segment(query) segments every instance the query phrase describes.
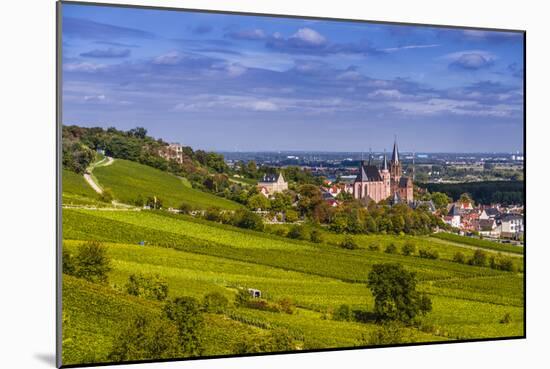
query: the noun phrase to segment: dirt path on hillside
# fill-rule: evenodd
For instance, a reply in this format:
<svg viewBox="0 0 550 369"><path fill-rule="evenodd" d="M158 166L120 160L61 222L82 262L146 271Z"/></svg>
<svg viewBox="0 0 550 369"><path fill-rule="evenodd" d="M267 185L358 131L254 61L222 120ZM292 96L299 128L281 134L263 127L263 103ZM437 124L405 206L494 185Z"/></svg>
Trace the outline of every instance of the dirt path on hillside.
<svg viewBox="0 0 550 369"><path fill-rule="evenodd" d="M96 183L91 175L92 174L85 173L83 176L87 183L91 186L93 190L99 194L102 194L103 192L102 188Z"/></svg>

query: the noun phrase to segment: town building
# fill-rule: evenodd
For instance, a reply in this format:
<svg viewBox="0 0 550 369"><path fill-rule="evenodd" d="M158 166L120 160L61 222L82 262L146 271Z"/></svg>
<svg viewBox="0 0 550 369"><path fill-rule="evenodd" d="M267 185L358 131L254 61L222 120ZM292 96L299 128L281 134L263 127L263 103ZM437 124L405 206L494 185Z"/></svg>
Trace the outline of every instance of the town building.
<svg viewBox="0 0 550 369"><path fill-rule="evenodd" d="M168 161L173 160L181 164L183 163L183 146L180 144L176 143L172 143L165 146L163 146L158 152L161 157Z"/></svg>
<svg viewBox="0 0 550 369"><path fill-rule="evenodd" d="M282 192L288 189L288 182L286 182L281 172L277 175L264 175L261 181L258 182L257 186L260 190L261 193L271 195L278 192Z"/></svg>
<svg viewBox="0 0 550 369"><path fill-rule="evenodd" d="M518 214L505 214L501 219L501 237L508 238L518 239L520 237L524 235L524 229L523 216Z"/></svg>
<svg viewBox="0 0 550 369"><path fill-rule="evenodd" d="M395 140L391 160L389 164L385 153L381 165L377 166L373 163L372 156L369 156L369 160L367 164L363 161L361 161L358 174L353 184L353 197L367 204L372 201L377 202L390 198L395 202L410 204L414 201L413 192L413 182L411 178L403 175L402 164L399 155L397 143Z"/></svg>

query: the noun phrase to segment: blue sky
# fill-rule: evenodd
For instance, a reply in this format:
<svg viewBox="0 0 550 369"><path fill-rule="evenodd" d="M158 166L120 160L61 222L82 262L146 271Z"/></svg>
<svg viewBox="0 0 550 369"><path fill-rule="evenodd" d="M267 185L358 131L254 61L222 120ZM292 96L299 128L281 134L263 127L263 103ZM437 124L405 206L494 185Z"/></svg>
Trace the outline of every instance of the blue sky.
<svg viewBox="0 0 550 369"><path fill-rule="evenodd" d="M389 149L396 134L402 151L433 152L510 152L523 149L523 35L518 33L380 24L168 11L63 4L63 123L128 129L138 126L146 127L151 135L201 149L238 151L281 150L358 151Z"/></svg>

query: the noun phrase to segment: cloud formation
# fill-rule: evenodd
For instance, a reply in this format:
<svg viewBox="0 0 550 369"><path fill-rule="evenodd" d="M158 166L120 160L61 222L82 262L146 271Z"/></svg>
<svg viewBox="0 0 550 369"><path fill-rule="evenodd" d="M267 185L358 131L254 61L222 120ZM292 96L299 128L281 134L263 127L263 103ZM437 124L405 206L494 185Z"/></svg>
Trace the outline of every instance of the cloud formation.
<svg viewBox="0 0 550 369"><path fill-rule="evenodd" d="M96 49L86 52L80 54L81 57L94 58L124 58L129 57L131 53L131 49L121 49L109 48L107 49Z"/></svg>

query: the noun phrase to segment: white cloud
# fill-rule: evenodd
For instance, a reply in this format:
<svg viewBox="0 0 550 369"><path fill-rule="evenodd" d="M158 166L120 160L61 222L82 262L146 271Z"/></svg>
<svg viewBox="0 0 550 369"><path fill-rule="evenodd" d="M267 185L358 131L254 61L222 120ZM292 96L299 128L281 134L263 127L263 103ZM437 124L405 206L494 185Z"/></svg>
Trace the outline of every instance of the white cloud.
<svg viewBox="0 0 550 369"><path fill-rule="evenodd" d="M379 99L394 100L398 100L406 96L399 91L395 89L380 89L372 92L368 94L369 99L370 98Z"/></svg>
<svg viewBox="0 0 550 369"><path fill-rule="evenodd" d="M153 59L153 63L159 65L175 65L181 62L185 57L185 56L180 53L176 51L172 51L165 54L158 56Z"/></svg>
<svg viewBox="0 0 550 369"><path fill-rule="evenodd" d="M308 44L315 45L321 45L326 42L326 38L316 31L312 29L308 28L300 28L295 34L291 36L291 39L296 39Z"/></svg>
<svg viewBox="0 0 550 369"><path fill-rule="evenodd" d="M75 63L70 63L64 64L64 65L63 69L70 72L89 72L89 73L98 71L106 68L106 65L87 62L79 62Z"/></svg>
<svg viewBox="0 0 550 369"><path fill-rule="evenodd" d="M382 49L382 51L389 52L394 52L404 50L416 49L431 48L438 47L441 45L437 44L429 44L425 45L407 45L399 47L388 48Z"/></svg>

